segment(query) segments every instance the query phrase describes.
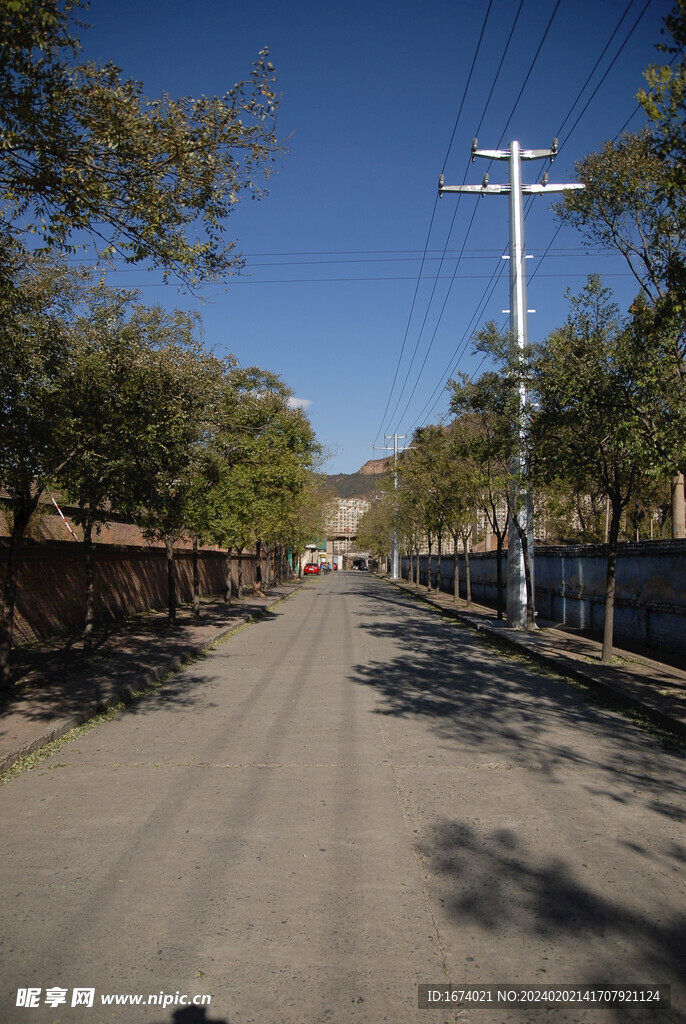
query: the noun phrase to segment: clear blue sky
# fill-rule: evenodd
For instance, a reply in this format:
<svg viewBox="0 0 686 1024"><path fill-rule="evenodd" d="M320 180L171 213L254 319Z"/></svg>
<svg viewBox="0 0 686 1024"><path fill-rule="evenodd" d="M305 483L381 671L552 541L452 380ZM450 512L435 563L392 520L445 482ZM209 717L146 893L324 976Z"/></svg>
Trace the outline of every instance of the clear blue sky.
<svg viewBox="0 0 686 1024"><path fill-rule="evenodd" d="M248 261L244 274L191 299L149 271L117 272L109 283L140 287L144 301L201 310L207 346L279 374L305 404L319 440L332 451L325 472L355 472L392 433L410 434L416 426L447 416L446 378L457 369L478 373L480 358L470 355L470 334L488 319L506 325L508 227L507 197L446 196L436 204L437 177L444 170L447 184L480 183L486 161L469 162L472 137L484 148L506 147L513 138L526 148L545 148L559 134L560 153L549 172L551 182L574 180L574 162L616 135L633 115L645 66L661 59L655 48L670 0L521 0L457 0L350 0L346 3L264 0L259 4L222 0L92 0L82 38L86 57L113 61L144 84L147 95L221 94L248 74L259 49L268 45L282 99L279 126L289 150L263 201L243 203L230 218L227 232ZM565 290L580 291L589 273L601 273L625 310L635 290L620 257L586 250L578 233L558 226L547 200L537 199L525 218L529 278L530 338L537 341L566 317ZM537 181L545 165L524 164L524 181ZM491 182L508 180L506 163L490 168ZM643 116L637 112L627 128L639 129Z"/></svg>

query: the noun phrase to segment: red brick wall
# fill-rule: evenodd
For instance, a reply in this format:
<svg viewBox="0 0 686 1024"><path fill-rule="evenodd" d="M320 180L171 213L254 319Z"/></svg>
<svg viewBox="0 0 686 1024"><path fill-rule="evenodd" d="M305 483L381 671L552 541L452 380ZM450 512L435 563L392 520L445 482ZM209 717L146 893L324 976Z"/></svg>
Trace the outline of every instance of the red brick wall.
<svg viewBox="0 0 686 1024"><path fill-rule="evenodd" d="M82 545L74 541L48 541L40 543L27 541L21 553L13 638L17 644L82 630L84 624L85 576ZM94 549L96 605L96 624L117 620L138 612L165 608L167 603L167 579L166 550L162 547L122 546L97 544ZM223 593L225 585L225 553L215 550L201 550L199 554L201 596ZM192 600L192 552L188 550L176 551L177 596L180 603ZM243 557L243 583L250 587L254 578L254 556L246 553ZM0 540L0 572L4 573L7 555L7 542ZM233 579L238 579L235 556L233 562Z"/></svg>

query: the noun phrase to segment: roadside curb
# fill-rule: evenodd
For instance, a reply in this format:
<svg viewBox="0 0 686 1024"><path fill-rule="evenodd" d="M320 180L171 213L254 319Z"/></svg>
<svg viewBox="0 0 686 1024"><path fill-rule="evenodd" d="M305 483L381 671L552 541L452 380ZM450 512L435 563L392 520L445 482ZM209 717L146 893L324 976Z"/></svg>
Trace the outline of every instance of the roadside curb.
<svg viewBox="0 0 686 1024"><path fill-rule="evenodd" d="M494 627L476 615L433 599L430 595L412 590L404 583L383 577L378 577L398 590L459 621L497 643L526 654L534 660L587 686L598 695L608 698L626 710L636 711L657 725L686 739L686 721L672 715L649 700L629 691L618 682L599 677L599 672L612 672L612 666L605 666L597 671L591 666L568 655L563 650L552 653L537 646L534 634Z"/></svg>
<svg viewBox="0 0 686 1024"><path fill-rule="evenodd" d="M239 613L232 623L202 643L191 643L183 653L163 659L154 667L142 673L135 685L127 684L116 688L106 697L88 704L80 711L67 717L56 719L45 732L0 757L0 774L8 770L20 760L44 746L61 738L73 729L122 703L130 705L150 690L163 678L178 671L191 660L210 650L219 642L241 627L260 620L272 608L295 593L295 588L291 593L278 595L262 608Z"/></svg>

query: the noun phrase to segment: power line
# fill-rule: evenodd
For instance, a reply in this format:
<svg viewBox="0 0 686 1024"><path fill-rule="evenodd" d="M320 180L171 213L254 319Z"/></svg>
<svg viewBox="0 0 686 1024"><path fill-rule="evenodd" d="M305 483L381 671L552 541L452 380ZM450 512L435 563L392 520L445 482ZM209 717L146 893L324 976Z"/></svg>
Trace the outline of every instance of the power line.
<svg viewBox="0 0 686 1024"><path fill-rule="evenodd" d="M505 127L502 132L496 149L500 148L503 138L504 138L513 116L539 56L562 0L557 1L549 20L534 57L530 64L529 69L513 106Z"/></svg>
<svg viewBox="0 0 686 1024"><path fill-rule="evenodd" d="M424 261L424 256L419 270L405 332L385 409L374 441L375 443L384 428L384 422L390 404L405 348L422 276ZM463 92L463 96L445 157L444 163L447 162L448 157L459 119L466 97L471 76L479 53L485 29L491 10L492 0L490 0L483 22L470 72ZM424 249L424 255L426 254L433 226L437 206L438 196L436 195L434 202Z"/></svg>
<svg viewBox="0 0 686 1024"><path fill-rule="evenodd" d="M598 92L640 22L652 0L647 0L641 11L626 35L613 59L578 116L567 136L567 140L576 127L592 101ZM629 0L629 2L617 23L597 60L578 93L567 114L557 134L561 135L565 124L566 124L597 69L625 19L635 0ZM505 128L500 138L502 140L516 108L520 100L534 64L539 55L546 37L559 6L559 0L553 11L528 73L520 90ZM544 274L540 272L540 268L548 255L554 241L561 229L561 225L557 229L550 244L543 254L536 270L530 277L549 277L555 275ZM429 401L444 382L445 378L437 384L433 391ZM409 401L403 413L403 417L409 407ZM426 408L427 402L422 410L419 419ZM635 110L629 119L629 122L635 115ZM413 393L419 382L418 376ZM607 276L627 276L625 275L614 275L608 274ZM481 308L483 297L477 308ZM432 411L437 403L437 399L430 411ZM453 373L456 368L457 364L453 364ZM466 346L466 344L461 347L461 353ZM564 275L570 277L576 276L572 274ZM471 227L471 220L470 224L466 237ZM624 127L628 124L627 120ZM426 359L422 365L424 366ZM474 320L474 315L471 322ZM623 127L620 132L624 130Z"/></svg>
<svg viewBox="0 0 686 1024"><path fill-rule="evenodd" d="M485 116L487 110L497 82L504 63L505 58L510 46L519 17L525 0L521 0L513 22L506 42L501 55L497 70L495 75L487 98L483 108L479 122L479 127ZM428 316L435 293L436 286L435 284L428 301L425 315L419 333L411 361L402 387L392 414L391 419L395 416L395 413L402 397L414 361ZM450 286L445 300L428 349L419 372L412 394L413 396L415 391L428 357L429 352L432 346L442 315L444 309L447 302L448 295L450 294ZM459 208L459 196L446 238L443 255L445 256ZM472 66L473 68L480 46L487 19L485 19L481 34L479 39L479 43ZM391 392L387 403L386 412L388 409L397 377L397 370ZM468 228L462 248L462 253L464 250L464 246L469 235L469 228ZM455 125L451 139L451 143L448 149L449 153L457 124L457 119ZM402 414L404 415L409 404L409 400ZM432 216L432 224L436 206L436 200L434 206L434 213ZM470 228L474 218L474 213L470 221ZM444 163L444 169L447 162L447 154ZM463 104L466 95L466 90L463 98ZM453 276L454 280L457 267ZM460 111L463 108L461 103ZM467 168L470 165L467 162ZM386 414L384 412L384 420ZM466 168L464 173L466 174ZM471 71L470 78L471 80ZM490 4L489 9L490 12Z"/></svg>
<svg viewBox="0 0 686 1024"><path fill-rule="evenodd" d="M546 27L533 60L530 65L529 69L509 117L504 130L503 135L508 127L526 85L538 58L558 9L562 0L558 0ZM409 399L406 403L400 418L401 422L407 412L412 398L418 386L423 370L425 366L444 312L456 274L455 271L443 303L434 332L423 361ZM402 388L394 410L394 415L403 393L419 346L424 325L428 316L429 309L427 307L427 312L424 319L409 368ZM514 33L514 29L522 7L521 2L514 21L504 50L501 59L496 77L499 75L506 54ZM449 239L457 212L459 207L460 197L458 196L456 207L448 234ZM469 225L465 234L465 244L469 235L475 216L475 209L470 219ZM481 117L479 124L483 121L487 107L491 97L495 83L492 87ZM430 307L435 289L435 286L429 299L429 307ZM390 402L390 398L387 404L387 409Z"/></svg>

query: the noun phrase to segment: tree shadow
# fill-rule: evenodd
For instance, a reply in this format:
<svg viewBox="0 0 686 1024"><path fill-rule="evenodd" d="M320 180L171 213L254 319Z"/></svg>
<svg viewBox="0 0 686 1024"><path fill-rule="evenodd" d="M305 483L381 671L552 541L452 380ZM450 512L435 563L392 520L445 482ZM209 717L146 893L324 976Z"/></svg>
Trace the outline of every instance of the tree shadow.
<svg viewBox="0 0 686 1024"><path fill-rule="evenodd" d="M119 701L132 702L133 695L145 690L153 677L159 678L198 656L198 649L210 644L214 638L249 619L271 622L278 616L264 606L275 594L266 592L261 600L244 599L226 605L221 598L203 602L201 618L196 618L189 606L180 607L176 624L171 626L164 614L156 613L137 615L117 625L100 628L94 637L94 652L88 660L83 657L80 634L18 649L13 654L14 673L23 683L3 703L0 715L0 741L3 734L3 721L14 715L31 722L49 722L77 717L83 721ZM198 689L205 682L202 674L189 671L177 682L171 681L165 685L165 703L185 708L198 705ZM144 710L137 701L130 704L130 710Z"/></svg>
<svg viewBox="0 0 686 1024"><path fill-rule="evenodd" d="M175 1010L167 1021L160 1022L160 1024L230 1024L226 1018L213 1018L208 1017L205 1007L195 1006L186 1006L180 1009Z"/></svg>
<svg viewBox="0 0 686 1024"><path fill-rule="evenodd" d="M682 984L686 951L686 924L679 888L686 844L672 834L684 818L684 756L662 750L650 734L563 678L543 670L525 656L501 653L460 623L418 605L407 595L371 596L358 606L359 627L368 638L369 660L354 666L351 680L375 692L375 714L398 723L423 723L422 732L393 728L388 734L399 763L464 767L518 769L525 774L524 814L546 816L546 845L524 838L535 833L508 827L508 795L520 791L490 777L482 793L498 793L501 801L479 821L434 811L431 797L424 804L419 781L410 800L416 801L417 845L430 877L432 893L453 924L458 941L476 933L495 966L500 949L573 950L566 964L583 962L588 948L595 952L586 978L549 977L550 983L617 984ZM588 803L599 826L610 871L618 863L646 880L634 895L628 884L606 892L598 873L586 882L581 843L566 847L554 816L579 807L579 829ZM641 1007L604 1009L598 1021L648 1020L656 1011ZM683 1024L686 1014L676 1007L659 1012L660 1021ZM480 977L482 983L516 982L518 978ZM617 809L617 833L611 832L609 808ZM583 1013L568 1018L562 1010L563 1020L594 1020ZM419 737L419 746L402 747L411 737ZM469 797L478 803L478 782ZM655 815L661 815L666 827L660 830ZM460 781L452 792L460 803ZM648 892L657 898L651 908Z"/></svg>
<svg viewBox="0 0 686 1024"><path fill-rule="evenodd" d="M618 774L637 773L655 795L664 814L670 791L680 792L665 779L651 781L646 773L656 752L683 768L683 756L659 750L651 736L625 717L599 703L593 695L565 679L543 670L524 655L497 652L466 626L416 605L403 594L385 599L386 610L374 594L371 607L361 606L359 628L393 655L353 666L353 681L375 690L378 713L385 717L418 717L428 722L436 738L444 744L459 743L462 750L479 750L485 745L517 748L517 764L528 764L550 774L562 768L592 767L605 774L609 794L618 799L616 783ZM593 743L594 736L603 737L603 744ZM554 745L550 741L552 732L556 732Z"/></svg>
<svg viewBox="0 0 686 1024"><path fill-rule="evenodd" d="M603 988L633 985L673 985L682 990L686 957L686 916L675 909L645 913L601 895L582 883L570 864L559 855L538 857L508 828L480 834L469 822L442 818L430 839L419 844L430 870L444 910L465 932L474 927L484 934L489 948L496 952L499 942L515 934L523 950L532 940L553 951L562 963L571 945L585 952L593 964L590 975L582 979L549 977L550 984L571 983ZM603 1009L602 1020L654 1019L655 1008L630 1006ZM673 1006L659 1011L659 1019L667 1024L683 1024L686 1014L677 1006L673 989ZM497 982L512 982L518 979L498 978Z"/></svg>

